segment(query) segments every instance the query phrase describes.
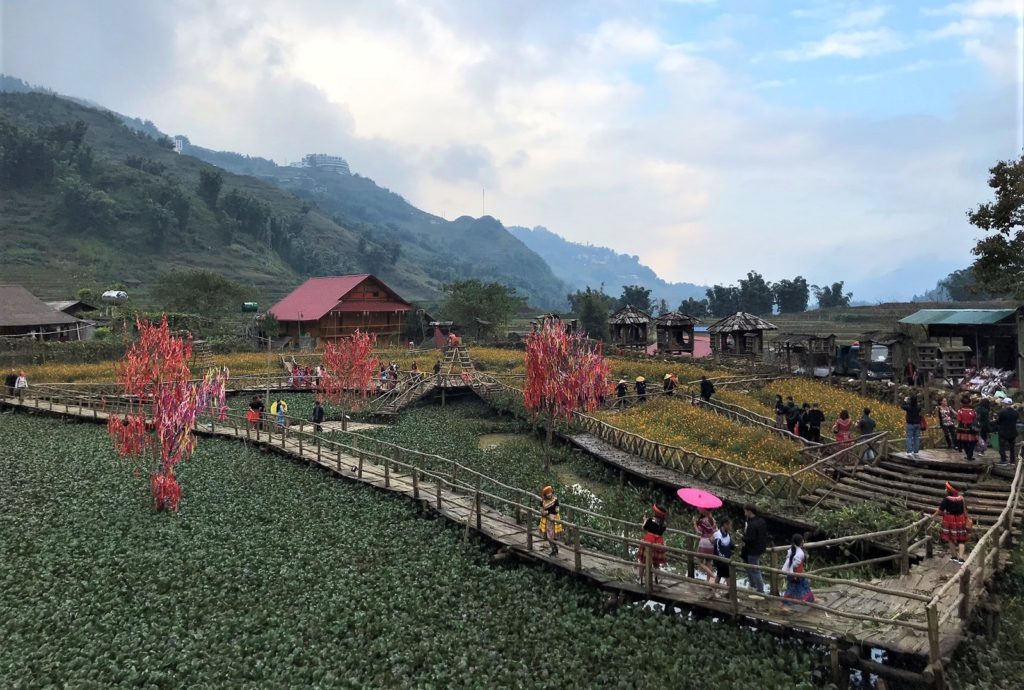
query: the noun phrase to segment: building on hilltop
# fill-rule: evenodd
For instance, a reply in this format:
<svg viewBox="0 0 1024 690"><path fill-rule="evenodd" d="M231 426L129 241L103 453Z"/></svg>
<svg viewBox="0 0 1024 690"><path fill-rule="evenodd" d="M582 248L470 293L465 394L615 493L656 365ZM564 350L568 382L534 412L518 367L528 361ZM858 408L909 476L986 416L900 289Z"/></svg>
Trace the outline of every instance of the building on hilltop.
<svg viewBox="0 0 1024 690"><path fill-rule="evenodd" d="M280 336L290 338L295 345L308 337L315 343L352 335L357 330L376 335L380 344L400 344L407 314L411 308L411 304L377 278L369 274L310 278L268 310L280 323Z"/></svg>
<svg viewBox="0 0 1024 690"><path fill-rule="evenodd" d="M299 165L300 167L321 169L336 173L340 175L351 175L351 171L349 165L345 159L339 156L312 153L304 156Z"/></svg>
<svg viewBox="0 0 1024 690"><path fill-rule="evenodd" d="M79 319L53 308L33 295L24 287L17 285L0 285L0 337L9 337L44 340L79 340L84 338L84 324Z"/></svg>

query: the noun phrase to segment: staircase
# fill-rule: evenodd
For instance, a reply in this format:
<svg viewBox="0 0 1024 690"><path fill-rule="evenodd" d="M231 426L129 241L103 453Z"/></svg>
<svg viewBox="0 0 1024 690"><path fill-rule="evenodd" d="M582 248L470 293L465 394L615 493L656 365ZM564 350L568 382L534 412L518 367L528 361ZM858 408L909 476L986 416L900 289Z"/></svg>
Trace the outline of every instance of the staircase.
<svg viewBox="0 0 1024 690"><path fill-rule="evenodd" d="M402 409L423 398L437 388L436 377L424 374L425 378L415 382L407 380L400 385L387 400L384 405L375 412L379 415L391 416L399 413Z"/></svg>
<svg viewBox="0 0 1024 690"><path fill-rule="evenodd" d="M938 506L945 494L946 480L954 485L965 498L968 511L977 525L986 528L992 525L1006 505L1010 490L1011 482L988 474L989 465L939 468L923 467L897 457L890 457L873 465L863 466L852 476L844 472L833 485L816 489L812 494L802 497L804 501L822 508L839 508L868 501L921 512L931 513ZM1024 505L1019 513L1024 514Z"/></svg>

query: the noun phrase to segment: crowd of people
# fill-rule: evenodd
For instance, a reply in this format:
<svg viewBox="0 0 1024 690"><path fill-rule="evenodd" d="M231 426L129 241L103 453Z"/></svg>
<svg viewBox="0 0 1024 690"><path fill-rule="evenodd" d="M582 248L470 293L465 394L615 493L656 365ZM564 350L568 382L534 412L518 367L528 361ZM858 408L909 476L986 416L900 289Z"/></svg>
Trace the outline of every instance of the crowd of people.
<svg viewBox="0 0 1024 690"><path fill-rule="evenodd" d="M641 403L646 401L649 394L647 380L643 375L635 377L632 388L637 401ZM675 373L670 372L664 375L662 383L662 394L668 396L674 396L679 386L679 380ZM630 390L630 385L626 378L620 378L615 385L616 407L623 407ZM699 383L699 395L705 401L710 401L715 392L714 384L705 375Z"/></svg>
<svg viewBox="0 0 1024 690"><path fill-rule="evenodd" d="M796 404L792 396L783 399L782 395L777 395L774 407L777 428L785 429L791 434L815 443L822 443L822 429L829 421L817 402ZM836 442L841 447L849 447L853 442L855 428L858 436L865 436L874 433L877 421L871 416L871 409L865 407L862 411L861 416L854 427L854 420L847 409L842 409L830 428Z"/></svg>
<svg viewBox="0 0 1024 690"><path fill-rule="evenodd" d="M968 461L975 461L975 454L983 455L994 440L998 447L1000 464L1010 464L1017 460L1017 426L1021 419L1020 406L1015 404L1011 398L1000 392L993 397L964 394L959 400L959 407L953 408L948 397L942 397L932 414L942 432L942 438L948 450L956 450ZM915 394L904 399L902 407L905 412L906 436L906 453L913 457L919 457L921 443L921 433L928 429L928 417Z"/></svg>

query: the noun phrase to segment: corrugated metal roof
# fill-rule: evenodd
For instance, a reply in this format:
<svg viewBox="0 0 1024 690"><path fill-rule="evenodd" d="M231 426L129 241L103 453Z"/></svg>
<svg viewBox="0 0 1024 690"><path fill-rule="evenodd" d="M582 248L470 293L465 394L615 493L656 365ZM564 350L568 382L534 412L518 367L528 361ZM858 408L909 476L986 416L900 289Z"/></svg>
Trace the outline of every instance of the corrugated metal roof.
<svg viewBox="0 0 1024 690"><path fill-rule="evenodd" d="M1013 309L923 309L907 316L900 320L900 323L922 325L979 325L994 324L1013 316L1017 311Z"/></svg>
<svg viewBox="0 0 1024 690"><path fill-rule="evenodd" d="M279 321L317 321L334 308L340 300L365 280L372 279L379 283L394 300L409 304L381 281L368 273L358 275L319 277L311 278L294 290L269 310ZM394 307L385 307L384 311L392 311Z"/></svg>

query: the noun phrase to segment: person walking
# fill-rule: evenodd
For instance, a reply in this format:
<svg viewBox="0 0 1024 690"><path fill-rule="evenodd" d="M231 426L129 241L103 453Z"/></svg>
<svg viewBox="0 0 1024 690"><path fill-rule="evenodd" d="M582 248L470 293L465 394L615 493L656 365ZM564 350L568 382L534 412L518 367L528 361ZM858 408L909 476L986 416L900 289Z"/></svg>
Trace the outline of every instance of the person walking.
<svg viewBox="0 0 1024 690"><path fill-rule="evenodd" d="M942 397L937 410L937 414L947 448L951 450L958 447L956 440L956 411L949 406L947 397Z"/></svg>
<svg viewBox="0 0 1024 690"><path fill-rule="evenodd" d="M286 425L286 415L288 407L286 402L280 398L271 405L271 414L275 415L277 427L283 432Z"/></svg>
<svg viewBox="0 0 1024 690"><path fill-rule="evenodd" d="M706 402L708 402L716 391L714 384L704 376L702 376L700 384L700 397Z"/></svg>
<svg viewBox="0 0 1024 690"><path fill-rule="evenodd" d="M666 509L655 503L652 507L653 517L646 517L643 526L644 532L643 543L639 546L637 554L640 581L643 582L646 568L647 548L651 549L652 568L656 570L665 566L667 562L664 546L665 540L663 535L667 528L666 522L667 514ZM653 579L657 582L656 572Z"/></svg>
<svg viewBox="0 0 1024 690"><path fill-rule="evenodd" d="M965 395L961 400L961 407L956 414L957 426L956 438L960 447L969 462L974 460L974 452L978 442L978 418L970 397Z"/></svg>
<svg viewBox="0 0 1024 690"><path fill-rule="evenodd" d="M875 431L877 424L875 419L871 417L871 409L866 407L862 410L862 416L858 422L858 432L860 436L864 436L872 434Z"/></svg>
<svg viewBox="0 0 1024 690"><path fill-rule="evenodd" d="M847 448L852 444L851 435L852 419L845 408L840 413L839 417L833 425L832 430L835 436L835 440L841 450Z"/></svg>
<svg viewBox="0 0 1024 690"><path fill-rule="evenodd" d="M901 406L905 413L905 429L906 435L905 446L905 450L908 455L915 457L918 455L920 449L922 413L916 395L912 395L907 398Z"/></svg>
<svg viewBox="0 0 1024 690"><path fill-rule="evenodd" d="M727 517L722 522L713 536L714 554L725 561L716 561L716 583L721 583L729 579L731 572L731 564L727 561L731 558L733 551L732 526L732 520Z"/></svg>
<svg viewBox="0 0 1024 690"><path fill-rule="evenodd" d="M796 435L800 419L800 408L797 407L792 397L791 396L786 398L786 404L784 410L786 427L789 433Z"/></svg>
<svg viewBox="0 0 1024 690"><path fill-rule="evenodd" d="M14 388L15 388L16 397L18 398L19 403L23 403L25 391L28 387L27 378L24 371L20 371L16 379Z"/></svg>
<svg viewBox="0 0 1024 690"><path fill-rule="evenodd" d="M760 560L767 547L768 534L766 522L758 513L756 507L752 504L746 504L744 508L744 514L746 519L741 552L741 557L745 563L749 586L759 593L764 593L764 584L760 567Z"/></svg>
<svg viewBox="0 0 1024 690"><path fill-rule="evenodd" d="M699 517L695 516L692 523L695 531L699 536L698 553L709 556L715 554L714 545L712 539L718 527L709 509L699 509ZM697 562L697 569L704 573L710 582L714 577L711 559L699 558Z"/></svg>
<svg viewBox="0 0 1024 690"><path fill-rule="evenodd" d="M803 402L799 409L799 418L797 428L798 435L805 440L808 440L808 428L806 418L811 409L809 403Z"/></svg>
<svg viewBox="0 0 1024 690"><path fill-rule="evenodd" d="M1011 399L1007 396L1003 401L996 422L999 441L999 464L1015 463L1017 459L1015 445L1017 434L1017 426L1020 416Z"/></svg>
<svg viewBox="0 0 1024 690"><path fill-rule="evenodd" d="M774 406L775 416L775 422L776 428L780 429L784 428L786 407L782 396L776 393L776 398Z"/></svg>
<svg viewBox="0 0 1024 690"><path fill-rule="evenodd" d="M8 397L15 397L16 393L15 386L18 378L18 374L15 369L12 368L8 374L6 375L4 384L7 390Z"/></svg>
<svg viewBox="0 0 1024 690"><path fill-rule="evenodd" d="M325 417L325 413L320 399L319 398L315 401L311 416L311 420L313 424L315 433L322 433L323 429L322 424Z"/></svg>
<svg viewBox="0 0 1024 690"><path fill-rule="evenodd" d="M992 427L992 418L993 412L990 399L986 396L982 396L976 407L976 411L978 419L977 424L979 435L979 439L977 449L978 455L983 455L987 449L990 439Z"/></svg>
<svg viewBox="0 0 1024 690"><path fill-rule="evenodd" d="M665 395L670 396L674 395L674 391L676 387L676 383L675 374L669 373L664 375L663 390Z"/></svg>
<svg viewBox="0 0 1024 690"><path fill-rule="evenodd" d="M790 547L781 569L786 575L786 588L784 595L783 609L797 602L813 603L815 598L810 586L810 582L803 574L806 568L806 553L802 547L804 542L803 536L799 533L793 535Z"/></svg>
<svg viewBox="0 0 1024 690"><path fill-rule="evenodd" d="M964 557L965 545L969 537L969 532L973 522L968 515L964 499L953 485L947 481L945 485L945 496L931 516L936 517L941 513L942 526L940 532L940 539L949 545L951 560L963 563Z"/></svg>
<svg viewBox="0 0 1024 690"><path fill-rule="evenodd" d="M646 392L647 390L645 377L641 376L637 376L635 382L635 392L639 402L646 402Z"/></svg>
<svg viewBox="0 0 1024 690"><path fill-rule="evenodd" d="M550 546L550 555L554 556L558 554L557 542L562 536L563 528L560 517L559 500L550 485L542 487L541 496L541 515L539 523L539 529Z"/></svg>
<svg viewBox="0 0 1024 690"><path fill-rule="evenodd" d="M246 415L247 424L252 431L257 429L261 419L261 410L262 404L257 395L251 399Z"/></svg>
<svg viewBox="0 0 1024 690"><path fill-rule="evenodd" d="M822 425L825 421L825 416L819 407L817 402L811 404L810 410L804 415L804 423L807 427L807 440L816 443L821 443L821 429Z"/></svg>
<svg viewBox="0 0 1024 690"><path fill-rule="evenodd" d="M625 407L625 400L628 390L628 382L624 379L619 379L616 385L616 407Z"/></svg>

